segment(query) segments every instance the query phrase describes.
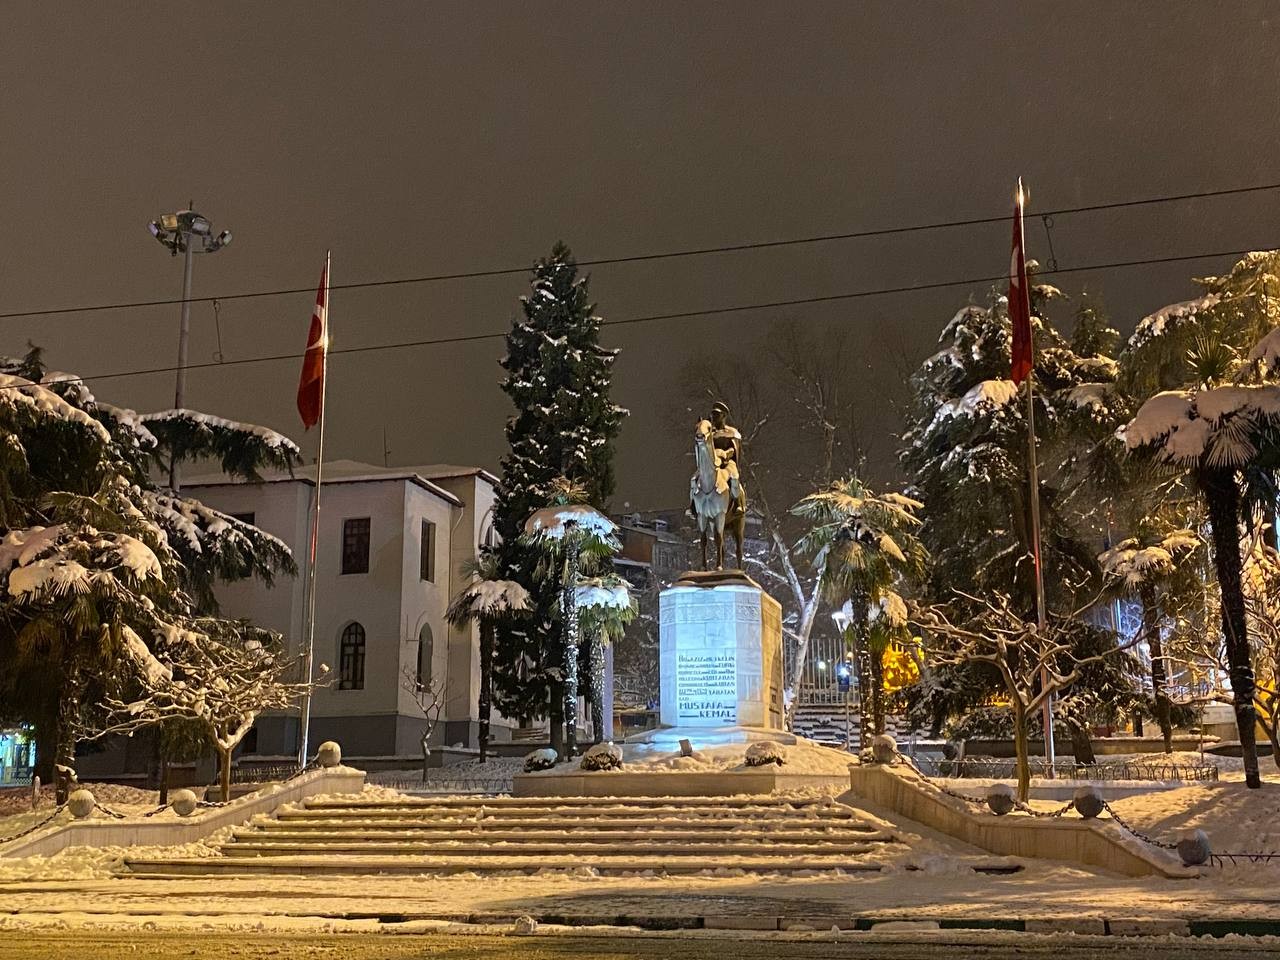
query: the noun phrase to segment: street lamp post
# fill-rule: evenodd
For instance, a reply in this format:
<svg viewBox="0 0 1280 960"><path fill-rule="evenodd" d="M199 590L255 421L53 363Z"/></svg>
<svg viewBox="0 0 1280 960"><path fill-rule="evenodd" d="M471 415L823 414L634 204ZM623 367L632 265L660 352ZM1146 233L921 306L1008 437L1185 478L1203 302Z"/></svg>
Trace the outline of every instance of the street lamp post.
<svg viewBox="0 0 1280 960"><path fill-rule="evenodd" d="M183 284L174 408L181 410L184 406L190 318L193 257L194 253L216 253L232 240L231 232L225 230L214 236L211 221L189 208L182 211L164 215L148 224L151 234L176 257L181 252L184 256ZM171 459L169 470L169 485L176 492L179 486L177 459Z"/></svg>
<svg viewBox="0 0 1280 960"><path fill-rule="evenodd" d="M844 697L845 719L845 750L851 750L851 727L850 704L851 673L847 652L837 669L837 680ZM851 606L847 601L843 606L832 613L831 617L842 639L847 637L847 632L853 621ZM860 751L865 727L861 720L860 713ZM863 679L860 675L859 679L860 687L859 693L861 706L863 694L861 687Z"/></svg>

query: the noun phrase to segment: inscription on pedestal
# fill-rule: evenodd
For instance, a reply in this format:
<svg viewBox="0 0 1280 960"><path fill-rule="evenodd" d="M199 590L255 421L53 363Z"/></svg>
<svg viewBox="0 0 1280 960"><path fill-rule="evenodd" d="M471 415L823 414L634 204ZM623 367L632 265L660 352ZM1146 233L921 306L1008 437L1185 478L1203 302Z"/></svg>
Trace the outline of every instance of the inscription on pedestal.
<svg viewBox="0 0 1280 960"><path fill-rule="evenodd" d="M664 726L740 726L781 727L781 637L779 604L753 583L709 586L677 586L664 590L660 598L661 715Z"/></svg>
<svg viewBox="0 0 1280 960"><path fill-rule="evenodd" d="M681 725L713 720L726 724L737 723L738 698L736 655L732 649L717 653L693 653L677 652L675 667L675 690L677 701L677 720Z"/></svg>

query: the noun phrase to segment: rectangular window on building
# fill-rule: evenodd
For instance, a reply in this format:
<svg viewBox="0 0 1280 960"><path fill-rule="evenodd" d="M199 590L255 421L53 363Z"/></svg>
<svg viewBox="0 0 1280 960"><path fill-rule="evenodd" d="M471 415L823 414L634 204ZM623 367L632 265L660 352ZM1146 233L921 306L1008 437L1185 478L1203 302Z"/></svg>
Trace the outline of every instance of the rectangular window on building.
<svg viewBox="0 0 1280 960"><path fill-rule="evenodd" d="M420 577L421 581L434 582L435 577L434 562L435 551L436 525L430 521L424 519L421 523L420 554Z"/></svg>
<svg viewBox="0 0 1280 960"><path fill-rule="evenodd" d="M234 513L230 514L232 518L241 522L251 525L256 525L255 522L256 513L251 511L251 512Z"/></svg>
<svg viewBox="0 0 1280 960"><path fill-rule="evenodd" d="M341 574L360 574L367 573L369 569L370 535L370 518L344 519Z"/></svg>

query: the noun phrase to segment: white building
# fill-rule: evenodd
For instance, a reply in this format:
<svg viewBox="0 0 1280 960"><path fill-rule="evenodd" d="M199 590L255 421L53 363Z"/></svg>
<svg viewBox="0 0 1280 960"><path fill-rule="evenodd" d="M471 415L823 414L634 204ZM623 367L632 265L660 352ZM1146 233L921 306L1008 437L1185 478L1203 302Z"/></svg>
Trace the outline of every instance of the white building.
<svg viewBox="0 0 1280 960"><path fill-rule="evenodd" d="M492 514L497 478L482 469L442 465L383 468L347 460L325 464L318 543L315 662L329 665L332 682L314 694L310 743L336 739L349 757L419 757L424 717L401 682L405 669L445 680L446 702L433 740L444 745L477 744L478 636L475 627L452 629L444 618L449 599L465 584L464 565L477 557L480 546L493 542ZM215 509L249 521L289 544L301 569L305 563L315 472L313 465L256 485L213 478L184 481L183 490ZM225 584L217 592L223 615L247 619L285 635L292 653L298 653L303 632L305 575L281 579L269 590L256 580ZM296 752L298 716L264 716L244 745L246 754L288 756ZM494 716L493 738L500 741L510 734L501 717Z"/></svg>

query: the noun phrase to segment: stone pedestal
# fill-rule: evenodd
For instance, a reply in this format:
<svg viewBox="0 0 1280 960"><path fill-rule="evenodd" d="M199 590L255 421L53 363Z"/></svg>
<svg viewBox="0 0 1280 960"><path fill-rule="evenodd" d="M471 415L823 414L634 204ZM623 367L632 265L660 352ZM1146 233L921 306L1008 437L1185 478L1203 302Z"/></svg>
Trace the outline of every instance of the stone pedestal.
<svg viewBox="0 0 1280 960"><path fill-rule="evenodd" d="M743 726L775 731L783 725L783 690L780 604L741 572L686 575L660 595L661 722L664 726L680 728L720 728Z"/></svg>

